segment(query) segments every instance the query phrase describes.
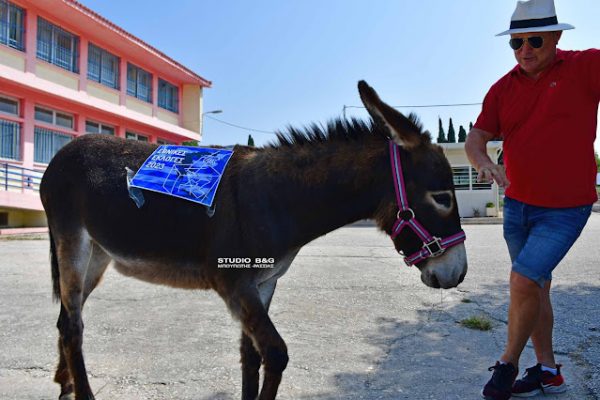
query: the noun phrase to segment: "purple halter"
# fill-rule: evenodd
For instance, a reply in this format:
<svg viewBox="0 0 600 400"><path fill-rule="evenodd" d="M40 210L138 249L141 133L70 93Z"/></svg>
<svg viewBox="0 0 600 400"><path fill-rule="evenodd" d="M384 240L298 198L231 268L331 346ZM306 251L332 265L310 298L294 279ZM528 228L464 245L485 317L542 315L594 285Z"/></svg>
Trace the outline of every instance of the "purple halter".
<svg viewBox="0 0 600 400"><path fill-rule="evenodd" d="M405 263L410 266L415 264L430 257L437 257L444 253L446 249L465 241L467 236L462 230L457 233L445 238L441 238L433 236L417 221L413 210L409 207L406 192L401 163L399 147L390 139L389 144L393 178L398 208L397 219L392 229L391 238L393 239L398 236L403 229L408 226L419 236L423 243L421 250L404 257Z"/></svg>

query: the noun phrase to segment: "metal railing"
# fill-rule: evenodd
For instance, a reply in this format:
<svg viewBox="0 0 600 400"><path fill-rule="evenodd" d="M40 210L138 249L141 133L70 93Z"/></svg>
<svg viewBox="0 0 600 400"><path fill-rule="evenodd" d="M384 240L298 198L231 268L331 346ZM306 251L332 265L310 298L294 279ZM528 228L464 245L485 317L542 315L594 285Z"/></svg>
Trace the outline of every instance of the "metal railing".
<svg viewBox="0 0 600 400"><path fill-rule="evenodd" d="M9 191L17 191L24 192L28 190L38 192L42 176L44 171L25 168L17 165L6 163L0 163L0 190Z"/></svg>

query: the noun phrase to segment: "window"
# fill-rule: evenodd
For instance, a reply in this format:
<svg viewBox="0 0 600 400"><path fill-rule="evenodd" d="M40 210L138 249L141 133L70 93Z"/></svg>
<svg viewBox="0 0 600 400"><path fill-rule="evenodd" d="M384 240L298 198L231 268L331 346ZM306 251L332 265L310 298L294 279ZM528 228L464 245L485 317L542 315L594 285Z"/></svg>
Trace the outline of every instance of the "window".
<svg viewBox="0 0 600 400"><path fill-rule="evenodd" d="M114 127L95 122L91 121L86 121L86 133L99 133L113 135L115 134Z"/></svg>
<svg viewBox="0 0 600 400"><path fill-rule="evenodd" d="M127 94L147 102L152 102L152 74L140 68L128 63L127 70Z"/></svg>
<svg viewBox="0 0 600 400"><path fill-rule="evenodd" d="M88 47L88 79L95 81L112 88L117 89L119 88L119 58L112 54L90 43Z"/></svg>
<svg viewBox="0 0 600 400"><path fill-rule="evenodd" d="M5 0L0 0L0 44L1 44L23 51L24 49L24 19L25 11L21 8Z"/></svg>
<svg viewBox="0 0 600 400"><path fill-rule="evenodd" d="M162 145L173 145L176 143L163 139L159 139L161 138L157 139L157 144Z"/></svg>
<svg viewBox="0 0 600 400"><path fill-rule="evenodd" d="M470 168L471 170L471 176L472 190L489 190L493 187L491 183L481 183L477 182L477 178L478 174L476 170L474 168Z"/></svg>
<svg viewBox="0 0 600 400"><path fill-rule="evenodd" d="M71 115L57 111L43 108L36 105L35 110L35 120L63 127L70 129L73 129L74 123L74 117Z"/></svg>
<svg viewBox="0 0 600 400"><path fill-rule="evenodd" d="M470 188L469 167L452 167L453 173L453 178L455 190L469 190Z"/></svg>
<svg viewBox="0 0 600 400"><path fill-rule="evenodd" d="M0 97L0 112L17 116L19 115L19 104L18 100L14 100L9 98Z"/></svg>
<svg viewBox="0 0 600 400"><path fill-rule="evenodd" d="M477 172L474 168L466 166L460 166L458 167L452 167L453 173L453 178L455 190L489 190L493 187L491 183L477 183Z"/></svg>
<svg viewBox="0 0 600 400"><path fill-rule="evenodd" d="M67 143L72 140L72 136L46 129L45 128L35 127L34 130L34 161L40 163L49 163L53 156Z"/></svg>
<svg viewBox="0 0 600 400"><path fill-rule="evenodd" d="M145 136L130 132L126 132L126 139L132 140L136 140L144 142L148 142L149 140L150 139L146 136Z"/></svg>
<svg viewBox="0 0 600 400"><path fill-rule="evenodd" d="M0 119L0 158L18 160L20 156L20 132L21 128L19 123L3 120Z"/></svg>
<svg viewBox="0 0 600 400"><path fill-rule="evenodd" d="M159 78L158 83L158 106L173 112L178 113L178 87L167 82Z"/></svg>
<svg viewBox="0 0 600 400"><path fill-rule="evenodd" d="M79 43L79 38L57 26L39 17L38 18L37 45L37 58L58 66L72 72L78 73Z"/></svg>

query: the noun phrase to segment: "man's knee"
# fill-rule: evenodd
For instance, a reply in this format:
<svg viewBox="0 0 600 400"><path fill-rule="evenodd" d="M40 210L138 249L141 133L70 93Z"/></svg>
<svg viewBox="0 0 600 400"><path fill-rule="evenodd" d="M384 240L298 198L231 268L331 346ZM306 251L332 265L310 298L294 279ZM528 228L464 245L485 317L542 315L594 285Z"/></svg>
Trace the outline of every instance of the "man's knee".
<svg viewBox="0 0 600 400"><path fill-rule="evenodd" d="M528 277L517 272L513 271L511 274L510 283L511 292L516 291L523 294L530 293L535 293L539 295L542 290L538 282Z"/></svg>

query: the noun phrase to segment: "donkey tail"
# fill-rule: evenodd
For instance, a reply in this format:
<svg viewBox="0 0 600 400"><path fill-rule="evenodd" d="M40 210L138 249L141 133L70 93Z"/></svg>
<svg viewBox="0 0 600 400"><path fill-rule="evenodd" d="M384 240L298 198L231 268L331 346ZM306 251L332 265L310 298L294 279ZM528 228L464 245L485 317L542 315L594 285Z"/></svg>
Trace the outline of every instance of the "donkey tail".
<svg viewBox="0 0 600 400"><path fill-rule="evenodd" d="M53 239L52 232L49 228L50 244L51 270L52 279L53 287L53 299L56 303L60 301L60 278L58 261L56 253L56 249L54 240Z"/></svg>

